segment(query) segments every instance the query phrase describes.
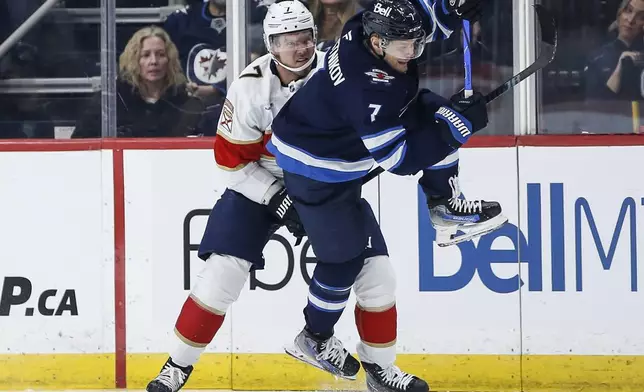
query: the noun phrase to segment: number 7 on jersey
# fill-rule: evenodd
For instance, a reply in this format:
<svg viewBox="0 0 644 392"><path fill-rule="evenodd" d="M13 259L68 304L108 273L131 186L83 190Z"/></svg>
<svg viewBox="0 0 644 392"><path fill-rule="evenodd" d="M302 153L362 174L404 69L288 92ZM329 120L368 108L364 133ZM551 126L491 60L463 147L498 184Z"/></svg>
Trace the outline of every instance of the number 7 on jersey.
<svg viewBox="0 0 644 392"><path fill-rule="evenodd" d="M376 115L378 114L380 110L382 105L375 104L371 104L370 103L369 108L374 110L372 111L371 116L371 122L375 122Z"/></svg>

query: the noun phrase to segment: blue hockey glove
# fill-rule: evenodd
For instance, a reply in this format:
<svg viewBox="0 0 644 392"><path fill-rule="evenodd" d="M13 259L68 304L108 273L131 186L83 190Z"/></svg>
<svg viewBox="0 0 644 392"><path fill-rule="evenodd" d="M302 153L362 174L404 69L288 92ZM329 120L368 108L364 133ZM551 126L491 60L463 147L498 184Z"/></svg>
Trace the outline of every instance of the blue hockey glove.
<svg viewBox="0 0 644 392"><path fill-rule="evenodd" d="M473 134L486 127L488 122L488 117L486 103L483 96L479 93L474 93L471 97L465 98L461 92L452 97L450 106L441 106L434 114L435 119L438 120L443 138L448 144L455 148L460 148Z"/></svg>
<svg viewBox="0 0 644 392"><path fill-rule="evenodd" d="M299 245L302 239L306 234L304 227L300 220L299 216L293 205L292 201L288 195L285 188L283 188L273 196L269 201L267 207L270 213L295 236L297 239L295 246Z"/></svg>

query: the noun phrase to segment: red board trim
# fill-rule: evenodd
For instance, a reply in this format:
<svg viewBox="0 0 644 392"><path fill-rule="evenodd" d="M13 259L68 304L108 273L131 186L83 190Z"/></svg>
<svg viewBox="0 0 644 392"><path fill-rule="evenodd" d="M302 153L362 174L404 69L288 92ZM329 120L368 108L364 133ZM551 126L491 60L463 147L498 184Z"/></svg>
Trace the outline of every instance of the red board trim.
<svg viewBox="0 0 644 392"><path fill-rule="evenodd" d="M126 295L125 220L124 161L122 149L113 149L113 156L114 211L114 265L115 325L115 388L127 388L126 353Z"/></svg>
<svg viewBox="0 0 644 392"><path fill-rule="evenodd" d="M215 138L210 136L205 138L167 138L145 139L82 139L62 140L40 139L14 139L0 140L0 152L59 151L92 151L104 149L109 150L192 150L213 149ZM462 147L467 148L489 148L523 146L546 147L573 147L596 146L644 146L644 134L624 134L620 135L542 135L516 136L474 136Z"/></svg>

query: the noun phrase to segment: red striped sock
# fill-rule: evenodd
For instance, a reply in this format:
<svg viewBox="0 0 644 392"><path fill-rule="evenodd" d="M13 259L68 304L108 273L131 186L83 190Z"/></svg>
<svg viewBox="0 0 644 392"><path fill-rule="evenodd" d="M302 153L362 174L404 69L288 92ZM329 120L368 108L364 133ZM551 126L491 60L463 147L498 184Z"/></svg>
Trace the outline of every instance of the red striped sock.
<svg viewBox="0 0 644 392"><path fill-rule="evenodd" d="M204 347L211 342L224 321L225 314L219 314L214 310L208 308L190 296L184 304L175 326L176 332L184 339L186 343L195 347Z"/></svg>
<svg viewBox="0 0 644 392"><path fill-rule="evenodd" d="M395 343L397 335L397 313L395 304L389 309L382 311L369 311L362 308L356 304L355 309L355 320L358 331L362 341L367 344L373 346L389 346Z"/></svg>

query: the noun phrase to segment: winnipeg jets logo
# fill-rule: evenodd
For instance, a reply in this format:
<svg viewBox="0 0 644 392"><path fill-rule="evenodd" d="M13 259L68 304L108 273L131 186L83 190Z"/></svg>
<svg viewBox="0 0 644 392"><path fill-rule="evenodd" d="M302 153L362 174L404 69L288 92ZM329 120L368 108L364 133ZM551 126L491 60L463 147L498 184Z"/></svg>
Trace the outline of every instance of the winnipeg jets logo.
<svg viewBox="0 0 644 392"><path fill-rule="evenodd" d="M191 67L195 77L198 80L192 80L193 82L211 84L222 82L226 77L226 67L227 55L223 50L219 49L214 50L210 48L203 48L194 55L192 62Z"/></svg>

